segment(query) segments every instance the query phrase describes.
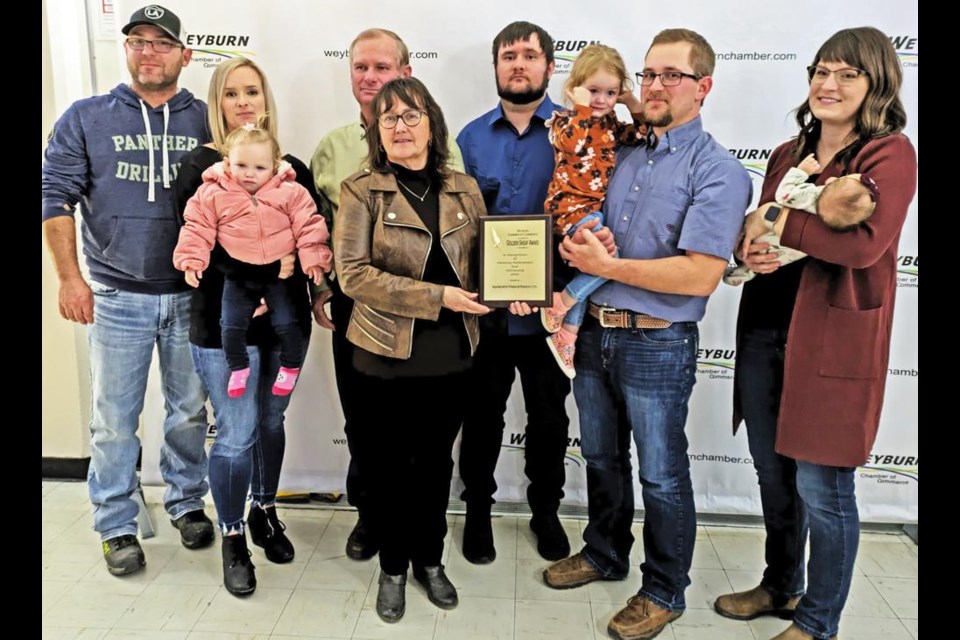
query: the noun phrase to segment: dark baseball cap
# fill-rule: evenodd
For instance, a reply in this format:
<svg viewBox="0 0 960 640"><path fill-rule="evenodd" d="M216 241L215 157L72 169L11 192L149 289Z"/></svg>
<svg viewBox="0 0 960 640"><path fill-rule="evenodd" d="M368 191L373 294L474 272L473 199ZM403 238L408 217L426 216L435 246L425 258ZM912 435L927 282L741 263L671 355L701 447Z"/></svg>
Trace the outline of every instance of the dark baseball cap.
<svg viewBox="0 0 960 640"><path fill-rule="evenodd" d="M182 42L183 31L179 17L171 11L159 5L148 5L133 13L128 24L123 27L121 31L125 36L135 27L141 25L150 25L161 29L178 42Z"/></svg>

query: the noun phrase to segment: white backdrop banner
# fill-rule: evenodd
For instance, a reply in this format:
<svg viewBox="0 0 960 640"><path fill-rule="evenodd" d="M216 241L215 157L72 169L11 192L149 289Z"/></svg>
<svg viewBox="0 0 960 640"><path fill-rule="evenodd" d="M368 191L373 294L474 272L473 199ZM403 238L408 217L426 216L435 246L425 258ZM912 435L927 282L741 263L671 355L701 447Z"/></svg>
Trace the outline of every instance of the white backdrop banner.
<svg viewBox="0 0 960 640"><path fill-rule="evenodd" d="M509 0L488 0L481 4L409 0L401 5L381 0L352 5L340 1L286 0L282 3L263 3L252 0L163 1L182 18L194 57L180 83L204 99L214 66L238 54L254 59L267 73L278 103L283 150L309 162L316 144L328 130L358 119L358 109L350 90L347 50L352 38L364 28L381 27L396 31L410 47L414 75L425 82L445 112L451 134L496 104L491 47L493 36L512 20L529 20L542 26L556 39L556 70L549 92L559 103L562 85L579 50L592 41L618 48L631 71L640 70L651 38L664 27L688 27L706 36L718 55L715 84L703 112L704 125L752 174L757 195L771 150L797 132L791 111L807 96L805 69L824 40L841 28L869 23L890 35L905 71L903 96L909 116L907 133L918 148L918 10L916 4L885 0L853 0L842 3L818 0L803 6L754 0L679 0L657 3L616 0L603 4L605 10L585 10L582 0L528 0L522 10ZM879 437L868 463L856 471L861 515L865 521L917 522L918 514L918 197L913 203L900 243L899 286L885 407ZM711 300L702 324L698 371L687 427L697 508L706 514L760 514L759 495L744 431L731 437L732 379L736 360L734 328L740 290L722 284ZM287 414L287 448L281 485L287 490L342 491L348 457L333 374L329 335L316 328L302 377ZM497 477L499 501L524 501L523 451L525 415L518 383L509 406ZM157 462L163 403L154 374L145 411L144 480L160 483ZM571 420L565 501L586 505L584 461L580 453L577 411L571 395L567 405ZM142 3L123 0L116 9L121 21ZM455 474L453 491L456 496L462 486Z"/></svg>

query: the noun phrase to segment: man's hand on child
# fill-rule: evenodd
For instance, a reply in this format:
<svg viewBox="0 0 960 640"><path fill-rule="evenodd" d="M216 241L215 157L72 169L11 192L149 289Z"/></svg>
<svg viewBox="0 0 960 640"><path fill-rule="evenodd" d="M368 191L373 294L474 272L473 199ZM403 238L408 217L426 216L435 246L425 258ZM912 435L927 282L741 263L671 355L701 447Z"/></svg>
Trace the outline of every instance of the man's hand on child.
<svg viewBox="0 0 960 640"><path fill-rule="evenodd" d="M626 106L631 114L638 115L642 113L642 103L632 91L628 89L623 89L619 95L617 102Z"/></svg>
<svg viewBox="0 0 960 640"><path fill-rule="evenodd" d="M185 280L191 287L196 288L199 286L199 282L202 278L203 270L197 270L187 269L184 273Z"/></svg>

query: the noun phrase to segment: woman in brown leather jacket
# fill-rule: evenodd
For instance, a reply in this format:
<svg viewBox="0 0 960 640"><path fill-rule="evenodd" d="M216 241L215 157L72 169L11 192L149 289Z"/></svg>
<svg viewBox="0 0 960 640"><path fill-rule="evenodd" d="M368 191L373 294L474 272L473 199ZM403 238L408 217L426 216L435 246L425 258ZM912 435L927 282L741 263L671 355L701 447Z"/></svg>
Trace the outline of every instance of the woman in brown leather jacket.
<svg viewBox="0 0 960 640"><path fill-rule="evenodd" d="M441 566L452 466L451 450L464 416L468 372L478 339L477 316L490 310L476 301L479 217L485 213L481 192L472 177L448 169L448 134L444 116L423 83L413 78L401 78L384 85L373 104L373 126L367 130L369 168L344 180L334 226L336 269L344 293L356 301L346 336L356 346L353 364L367 401L357 408L357 455L363 468L371 470L371 529L380 544L381 575L376 611L385 622L395 622L404 615L406 575L409 563L434 605L448 609L457 606L457 593Z"/></svg>

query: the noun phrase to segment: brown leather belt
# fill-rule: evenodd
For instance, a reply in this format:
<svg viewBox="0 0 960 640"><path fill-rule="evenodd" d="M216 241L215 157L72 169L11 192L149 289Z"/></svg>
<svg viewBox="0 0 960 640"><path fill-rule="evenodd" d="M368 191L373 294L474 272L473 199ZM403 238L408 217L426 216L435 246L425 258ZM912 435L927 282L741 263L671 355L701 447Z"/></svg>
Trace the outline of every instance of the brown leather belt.
<svg viewBox="0 0 960 640"><path fill-rule="evenodd" d="M661 329L670 327L673 322L648 315L627 310L621 310L604 307L589 303L588 308L588 313L599 321L601 327L608 328L651 329Z"/></svg>

